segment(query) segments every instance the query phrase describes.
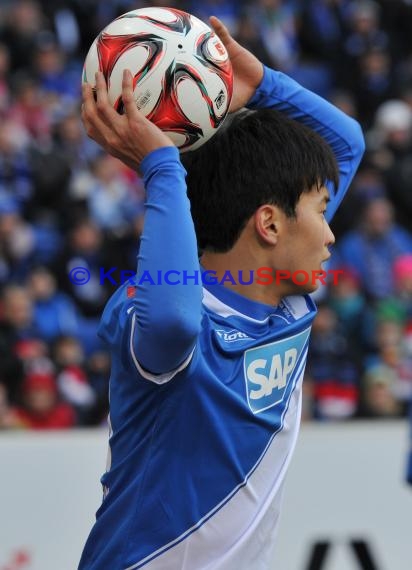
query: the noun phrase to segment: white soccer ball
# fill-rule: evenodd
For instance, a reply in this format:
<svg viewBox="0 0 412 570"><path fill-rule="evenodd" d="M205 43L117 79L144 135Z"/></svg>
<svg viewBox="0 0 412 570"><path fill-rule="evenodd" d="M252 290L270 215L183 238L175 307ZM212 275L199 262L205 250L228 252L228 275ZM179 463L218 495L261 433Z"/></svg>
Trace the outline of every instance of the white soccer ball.
<svg viewBox="0 0 412 570"><path fill-rule="evenodd" d="M123 113L123 105L121 93L123 71L128 68L134 76L134 97L138 109L169 136L181 152L198 148L215 133L226 117L232 96L233 76L231 64L225 47L211 28L194 16L180 10L169 8L147 8L130 11L120 16L103 29L91 46L84 63L83 81L95 85L95 71L102 71L106 79L110 103L118 112Z"/></svg>

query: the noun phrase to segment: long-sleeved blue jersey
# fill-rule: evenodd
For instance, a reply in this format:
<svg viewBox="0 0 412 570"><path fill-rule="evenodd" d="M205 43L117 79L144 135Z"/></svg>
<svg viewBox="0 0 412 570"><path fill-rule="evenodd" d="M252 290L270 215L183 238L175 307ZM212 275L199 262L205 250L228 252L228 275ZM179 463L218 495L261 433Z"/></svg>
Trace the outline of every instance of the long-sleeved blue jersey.
<svg viewBox="0 0 412 570"><path fill-rule="evenodd" d="M107 303L99 331L113 353L110 386L110 412L111 430L108 471L103 475L104 498L80 561L80 570L129 570L141 568L169 570L255 570L271 568L283 481L296 442L301 410L301 389L311 324L317 310L309 296L287 297L276 307L252 301L220 285L203 286L194 279L175 285L154 285L141 279L145 273L173 270L193 275L200 270L195 236L185 184L185 173L175 148L160 148L146 157L142 165L147 196L145 224L140 248L135 292L126 282ZM275 108L315 129L331 146L339 163L340 183L336 191L331 187L326 219L330 220L343 197L360 162L364 146L359 125L337 109L281 73L265 68L264 77L249 106L253 108Z"/></svg>

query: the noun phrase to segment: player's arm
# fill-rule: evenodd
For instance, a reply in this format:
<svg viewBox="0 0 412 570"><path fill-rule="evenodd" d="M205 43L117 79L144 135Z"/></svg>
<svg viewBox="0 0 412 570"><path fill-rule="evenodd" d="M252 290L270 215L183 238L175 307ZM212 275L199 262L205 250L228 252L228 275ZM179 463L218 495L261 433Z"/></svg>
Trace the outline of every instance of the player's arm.
<svg viewBox="0 0 412 570"><path fill-rule="evenodd" d="M185 172L179 159L179 152L175 146L157 149L144 158L140 167L146 191L144 230L141 236L136 279L137 291L133 304L131 336L131 350L133 359L140 373L145 377L158 383L166 382L189 363L200 329L202 290L196 238L186 191Z"/></svg>
<svg viewBox="0 0 412 570"><path fill-rule="evenodd" d="M274 108L303 123L319 133L330 145L337 159L340 175L339 185L337 189L329 187L331 200L328 205L326 218L329 222L345 194L362 158L365 147L363 135L359 124L330 103L300 85L286 75L263 66L256 57L235 41L221 22L216 18L211 18L211 24L225 45L230 57L234 71L234 96L230 111L235 111L246 105L251 108Z"/></svg>
<svg viewBox="0 0 412 570"><path fill-rule="evenodd" d="M365 147L362 131L358 123L334 106L319 96L304 88L288 76L265 67L263 79L252 98L248 103L249 108L273 108L308 126L317 132L328 142L336 157L339 169L339 186L335 189L332 184L328 184L331 199L327 207L326 218L330 222L343 198L358 167L363 155Z"/></svg>
<svg viewBox="0 0 412 570"><path fill-rule="evenodd" d="M186 194L185 173L180 161L178 151L168 137L137 110L133 98L132 78L130 72L124 75L122 94L126 113L122 115L117 114L108 102L106 85L102 74L98 74L96 83L97 97L96 103L89 85L84 86L82 116L88 135L99 143L106 151L120 159L130 167L141 172L145 183L146 197L144 226L139 253L138 270L135 280L137 288L136 294L129 308L131 334L129 348L135 364L142 375L158 383L169 380L178 369L187 364L193 351L200 329L202 285L194 280L181 281L177 286L165 283L164 278L167 271L187 272L191 276L199 269L196 240L189 202ZM172 273L169 281L177 280L178 275ZM158 282L158 275L162 275L162 285L153 284Z"/></svg>

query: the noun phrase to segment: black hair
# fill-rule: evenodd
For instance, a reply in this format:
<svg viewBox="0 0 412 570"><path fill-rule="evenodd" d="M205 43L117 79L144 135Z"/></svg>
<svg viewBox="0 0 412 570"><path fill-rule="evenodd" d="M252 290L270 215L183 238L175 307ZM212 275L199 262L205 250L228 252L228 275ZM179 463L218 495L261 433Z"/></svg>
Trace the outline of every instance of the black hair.
<svg viewBox="0 0 412 570"><path fill-rule="evenodd" d="M187 171L188 194L197 236L199 249L224 253L232 248L250 218L262 204L275 204L289 217L296 216L296 206L302 193L310 191L315 185L320 189L327 180L337 186L339 177L338 166L332 150L324 139L313 130L275 110L266 109L240 112L231 118L228 126L223 126L212 139L196 150L182 155L182 161Z"/></svg>

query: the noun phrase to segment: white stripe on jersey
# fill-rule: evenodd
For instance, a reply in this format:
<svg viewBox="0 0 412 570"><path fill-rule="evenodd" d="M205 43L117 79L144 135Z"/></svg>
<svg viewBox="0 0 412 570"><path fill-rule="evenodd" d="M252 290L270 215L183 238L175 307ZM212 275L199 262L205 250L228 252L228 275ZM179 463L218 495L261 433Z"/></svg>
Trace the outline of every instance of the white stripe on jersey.
<svg viewBox="0 0 412 570"><path fill-rule="evenodd" d="M296 386L283 416L282 426L272 437L258 461L243 481L218 505L193 527L167 545L124 570L136 570L143 567L152 570L178 569L183 570L246 570L268 570L274 555L274 539L277 530L284 478L295 447L299 429L301 409L301 388L307 353L307 348L298 369ZM258 559L259 566L255 565Z"/></svg>
<svg viewBox="0 0 412 570"><path fill-rule="evenodd" d="M276 313L277 307L273 306L273 313L269 314L265 319L261 320L253 318L238 311L232 307L224 303L205 288L203 288L203 303L208 309L225 318L232 316L238 316L250 321L258 323L265 323L270 317L276 317L287 323L289 323L288 319ZM302 318L304 316L310 312L305 299L303 296L290 296L282 299L280 306L282 305L286 307L295 320Z"/></svg>
<svg viewBox="0 0 412 570"><path fill-rule="evenodd" d="M203 288L203 303L208 309L225 318L232 316L239 316L247 320L258 323L262 323L266 322L269 318L275 314L271 315L262 320L255 319L246 315L227 305L220 300L209 292L206 288ZM277 309L274 307L274 311Z"/></svg>

